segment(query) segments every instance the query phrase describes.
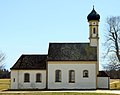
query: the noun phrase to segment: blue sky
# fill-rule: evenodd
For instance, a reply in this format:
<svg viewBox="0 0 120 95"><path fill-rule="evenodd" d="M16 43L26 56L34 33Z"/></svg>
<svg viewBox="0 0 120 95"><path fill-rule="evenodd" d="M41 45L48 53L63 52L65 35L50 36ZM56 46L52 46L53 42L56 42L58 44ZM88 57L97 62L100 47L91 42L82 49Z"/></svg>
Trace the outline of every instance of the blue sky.
<svg viewBox="0 0 120 95"><path fill-rule="evenodd" d="M22 54L47 54L48 52L48 48L49 42L88 42L89 33L89 29L87 20L87 16L91 11L94 3L95 9L100 15L101 16L99 29L100 37L100 54L101 56L103 50L101 45L104 41L105 25L105 21L106 17L111 16L120 16L120 1L118 0L0 0L0 49L6 56L6 58L4 62L7 69L8 69L13 66L13 65L21 55ZM102 61L100 61L100 64L102 64Z"/></svg>

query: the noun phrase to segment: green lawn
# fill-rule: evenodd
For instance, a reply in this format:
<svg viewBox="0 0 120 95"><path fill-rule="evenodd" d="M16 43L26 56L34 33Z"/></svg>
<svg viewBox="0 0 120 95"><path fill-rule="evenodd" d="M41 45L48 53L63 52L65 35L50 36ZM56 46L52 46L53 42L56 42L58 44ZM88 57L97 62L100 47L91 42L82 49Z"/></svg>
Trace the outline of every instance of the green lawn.
<svg viewBox="0 0 120 95"><path fill-rule="evenodd" d="M49 92L47 93L48 92L44 93L40 92L42 93L13 93L15 94L11 93L7 93L3 94L0 93L0 95L117 95L115 94L110 94L96 93L76 93L68 92L54 93Z"/></svg>

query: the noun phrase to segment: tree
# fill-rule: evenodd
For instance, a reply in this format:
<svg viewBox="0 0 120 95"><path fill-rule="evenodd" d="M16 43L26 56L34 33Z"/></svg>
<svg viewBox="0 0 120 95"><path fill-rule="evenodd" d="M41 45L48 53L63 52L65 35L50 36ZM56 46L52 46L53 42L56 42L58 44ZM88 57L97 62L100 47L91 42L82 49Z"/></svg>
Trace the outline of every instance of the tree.
<svg viewBox="0 0 120 95"><path fill-rule="evenodd" d="M105 34L106 40L104 44L106 47L107 53L106 51L105 58L107 56L109 59L109 63L108 64L109 70L112 66L115 67L111 69L118 69L118 68L120 64L120 16L112 16L114 17L109 17L106 19L107 31L106 36Z"/></svg>
<svg viewBox="0 0 120 95"><path fill-rule="evenodd" d="M6 78L10 78L10 72L6 69L1 69L0 72L0 79Z"/></svg>
<svg viewBox="0 0 120 95"><path fill-rule="evenodd" d="M6 74L3 73L7 71L4 71L4 66L3 62L5 58L5 57L4 53L0 52L0 78L4 77L2 76Z"/></svg>
<svg viewBox="0 0 120 95"><path fill-rule="evenodd" d="M106 66L105 63L103 66L105 70L110 71L115 71L120 69L118 60L117 59L115 55L110 55L107 60Z"/></svg>
<svg viewBox="0 0 120 95"><path fill-rule="evenodd" d="M5 58L5 54L1 52L0 55L0 70L3 69L4 65L3 66L3 62Z"/></svg>

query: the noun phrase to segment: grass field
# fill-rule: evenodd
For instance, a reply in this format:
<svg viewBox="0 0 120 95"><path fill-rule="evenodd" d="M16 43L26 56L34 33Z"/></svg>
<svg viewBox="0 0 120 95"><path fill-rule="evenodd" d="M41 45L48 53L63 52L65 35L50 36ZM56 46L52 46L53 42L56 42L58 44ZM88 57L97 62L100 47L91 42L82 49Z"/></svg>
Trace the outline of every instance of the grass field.
<svg viewBox="0 0 120 95"><path fill-rule="evenodd" d="M0 93L0 95L112 95L114 94L110 94L96 93L76 93L78 92L74 93L70 92L71 93L67 92L55 93L50 92L48 93L46 92L47 93L43 92L42 92L28 93L30 92L24 93L19 93L15 92L17 93ZM0 79L0 91L2 91L6 90L10 88L10 79ZM109 81L112 83L110 85L111 89L120 89L120 81L118 80L113 80Z"/></svg>
<svg viewBox="0 0 120 95"><path fill-rule="evenodd" d="M18 93L20 94L16 93L3 93L1 94L0 92L0 95L117 95L115 94L111 94L97 93L79 93L75 92L77 93L67 92L60 92L56 93L48 92L44 93L40 92L42 93Z"/></svg>
<svg viewBox="0 0 120 95"><path fill-rule="evenodd" d="M6 90L10 88L10 79L0 79L0 90Z"/></svg>
<svg viewBox="0 0 120 95"><path fill-rule="evenodd" d="M111 79L110 82L110 89L115 89L120 90L120 79Z"/></svg>

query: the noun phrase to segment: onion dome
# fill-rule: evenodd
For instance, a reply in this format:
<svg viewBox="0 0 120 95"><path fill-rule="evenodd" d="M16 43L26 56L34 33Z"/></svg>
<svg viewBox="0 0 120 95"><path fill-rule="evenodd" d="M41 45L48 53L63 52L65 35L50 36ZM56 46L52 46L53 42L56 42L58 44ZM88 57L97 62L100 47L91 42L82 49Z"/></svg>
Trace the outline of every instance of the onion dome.
<svg viewBox="0 0 120 95"><path fill-rule="evenodd" d="M98 20L99 22L100 16L94 9L94 7L93 5L93 10L91 12L87 17L88 21L94 20Z"/></svg>

